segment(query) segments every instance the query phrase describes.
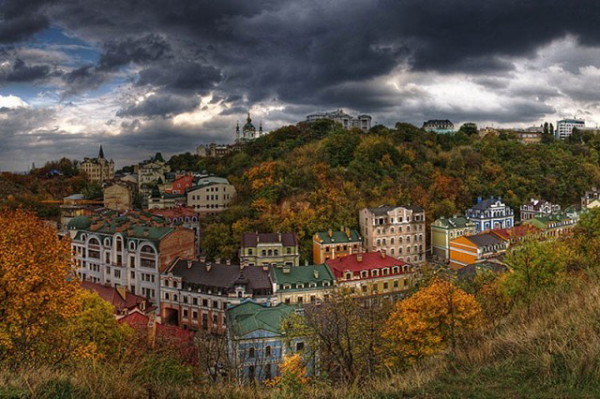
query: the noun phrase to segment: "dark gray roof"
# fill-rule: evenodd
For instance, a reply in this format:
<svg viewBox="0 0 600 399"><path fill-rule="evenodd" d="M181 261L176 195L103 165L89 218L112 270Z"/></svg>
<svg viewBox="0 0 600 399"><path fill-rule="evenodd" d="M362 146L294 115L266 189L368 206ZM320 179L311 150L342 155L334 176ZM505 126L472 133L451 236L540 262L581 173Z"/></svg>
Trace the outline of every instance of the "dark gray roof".
<svg viewBox="0 0 600 399"><path fill-rule="evenodd" d="M487 209L499 199L492 198L484 199L473 206L471 209L476 210L485 210Z"/></svg>
<svg viewBox="0 0 600 399"><path fill-rule="evenodd" d="M479 247L487 246L492 245L504 244L504 241L498 237L494 234L490 233L484 233L466 237L469 240L475 244Z"/></svg>
<svg viewBox="0 0 600 399"><path fill-rule="evenodd" d="M368 208L368 210L377 216L382 216L387 215L388 212L395 209L400 207L408 209L413 211L414 212L424 212L424 209L418 206L397 206L381 205L381 206L374 208Z"/></svg>
<svg viewBox="0 0 600 399"><path fill-rule="evenodd" d="M258 243L276 243L281 242L283 246L288 247L293 246L297 246L298 242L295 233L244 233L242 237L242 247L246 248L249 247L256 247Z"/></svg>
<svg viewBox="0 0 600 399"><path fill-rule="evenodd" d="M236 284L244 284L248 292L255 290L272 290L272 285L268 269L263 271L263 268L254 266L241 268L239 265L232 265L216 264L208 262L191 261L191 267L188 268L188 260L180 259L167 268L166 273L171 273L175 276L181 277L183 283L195 284L208 287L220 288L226 290L232 289ZM206 267L210 264L210 270Z"/></svg>

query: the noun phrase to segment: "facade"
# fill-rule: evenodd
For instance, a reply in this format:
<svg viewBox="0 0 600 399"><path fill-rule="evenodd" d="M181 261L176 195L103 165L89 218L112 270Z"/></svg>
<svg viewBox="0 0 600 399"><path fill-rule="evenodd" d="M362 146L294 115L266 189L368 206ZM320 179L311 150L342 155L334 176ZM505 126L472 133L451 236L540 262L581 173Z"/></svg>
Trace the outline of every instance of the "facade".
<svg viewBox="0 0 600 399"><path fill-rule="evenodd" d="M364 208L359 213L360 230L364 241L364 247L366 251L385 251L386 254L404 261L417 264L425 262L426 244L425 211L419 206L391 206L383 205L376 208Z"/></svg>
<svg viewBox="0 0 600 399"><path fill-rule="evenodd" d="M368 298L379 297L395 300L402 298L407 290L413 286L416 270L415 266L387 255L383 252L370 252L355 254L327 261L327 263L335 277L340 288L345 288L355 295Z"/></svg>
<svg viewBox="0 0 600 399"><path fill-rule="evenodd" d="M302 306L307 303L316 304L322 301L327 300L335 288L335 278L329 267L324 264L290 267L289 265L282 268L271 268L271 277L273 284L273 290L276 294L277 300L281 304Z"/></svg>
<svg viewBox="0 0 600 399"><path fill-rule="evenodd" d="M205 215L215 214L223 211L228 208L230 202L235 198L236 192L235 187L229 183L227 179L218 177L207 177L197 181L194 186L186 191L187 206L193 209L200 214Z"/></svg>
<svg viewBox="0 0 600 399"><path fill-rule="evenodd" d="M114 178L114 164L113 160L107 160L104 156L103 148L100 146L98 157L94 158L86 158L80 163L80 168L87 176L90 181L102 184L105 180L110 180Z"/></svg>
<svg viewBox="0 0 600 399"><path fill-rule="evenodd" d="M116 316L119 317L125 316L133 312L139 312L144 314L152 312L156 309L146 298L129 292L126 287L121 286L117 287L113 287L108 285L104 285L87 281L81 281L80 286L84 289L94 292L104 300L112 305Z"/></svg>
<svg viewBox="0 0 600 399"><path fill-rule="evenodd" d="M585 128L585 121L578 119L564 119L557 122L555 133L555 139L566 139L571 135L574 128Z"/></svg>
<svg viewBox="0 0 600 399"><path fill-rule="evenodd" d="M170 167L163 161L152 158L135 166L135 171L138 177L138 181L139 191L146 195L150 194L153 187L157 185L162 184L166 181L165 174L170 171Z"/></svg>
<svg viewBox="0 0 600 399"><path fill-rule="evenodd" d="M348 130L353 128L357 128L365 132L370 130L371 126L372 116L364 114L354 117L346 113L342 109L338 109L338 110L330 112L325 112L312 114L307 116L306 121L308 122L312 122L323 119L329 119L341 124L344 128Z"/></svg>
<svg viewBox="0 0 600 399"><path fill-rule="evenodd" d="M180 194L161 193L158 189L153 189L151 195L147 197L146 201L146 205L148 210L159 209L170 209L185 206L187 201L186 199L186 195Z"/></svg>
<svg viewBox="0 0 600 399"><path fill-rule="evenodd" d="M292 307L284 304L273 306L267 306L248 301L227 310L228 336L229 345L228 349L230 361L238 372L237 378L243 382L262 381L269 380L280 375L279 366L285 355L303 351L305 344L303 339L297 338L290 340L285 339L281 326L282 322L296 310Z"/></svg>
<svg viewBox="0 0 600 399"><path fill-rule="evenodd" d="M131 183L121 182L123 181L118 181L103 188L103 199L104 207L116 211L123 212L133 208L134 197L137 186L135 186Z"/></svg>
<svg viewBox="0 0 600 399"><path fill-rule="evenodd" d="M299 254L299 245L296 235L292 233L244 233L241 240L240 259L240 263L252 266L272 266L276 267L293 266L299 266L300 255Z"/></svg>
<svg viewBox="0 0 600 399"><path fill-rule="evenodd" d="M558 214L561 212L561 207L557 204L553 204L544 200L532 199L528 202L520 207L520 217L522 221L529 220L533 218Z"/></svg>
<svg viewBox="0 0 600 399"><path fill-rule="evenodd" d="M237 150L239 146L227 144L222 144L210 143L212 144L201 145L197 146L196 150L196 154L201 157L220 158L233 152ZM236 128L239 129L239 126Z"/></svg>
<svg viewBox="0 0 600 399"><path fill-rule="evenodd" d="M487 232L471 236L465 236L456 238L450 242L450 267L455 270L459 269L466 266L483 260L497 257L505 254L508 247L508 241L504 240L497 235L491 232Z"/></svg>
<svg viewBox="0 0 600 399"><path fill-rule="evenodd" d="M316 233L313 237L313 262L316 264L322 264L327 260L352 254L362 252L362 238L356 230L348 228L343 228L337 231L330 230Z"/></svg>
<svg viewBox="0 0 600 399"><path fill-rule="evenodd" d="M510 132L515 136L517 140L523 144L536 144L541 142L542 138L543 132L529 131L519 131Z"/></svg>
<svg viewBox="0 0 600 399"><path fill-rule="evenodd" d="M260 303L270 301L273 294L273 287L269 273L269 268L244 267L237 265L214 263L181 259L177 259L161 274L161 297L160 312L163 322L169 325L177 325L183 328L194 330L204 330L217 334L223 334L226 329L225 312L227 308L250 298Z"/></svg>
<svg viewBox="0 0 600 399"><path fill-rule="evenodd" d="M192 175L185 175L177 178L171 183L170 193L175 194L181 195L185 194L186 190L193 186L193 179L194 179Z"/></svg>
<svg viewBox="0 0 600 399"><path fill-rule="evenodd" d="M431 225L431 240L432 254L436 260L447 261L450 256L450 241L457 237L473 235L475 234L475 227L473 222L463 216L456 216L449 218L442 217L434 221Z"/></svg>
<svg viewBox="0 0 600 399"><path fill-rule="evenodd" d="M600 190L594 187L592 190L586 192L581 198L581 208L584 209L588 208L594 201L596 201L600 200Z"/></svg>
<svg viewBox="0 0 600 399"><path fill-rule="evenodd" d="M510 228L514 226L514 214L513 210L502 202L500 197L496 198L492 197L484 200L480 197L478 197L476 205L466 211L466 217L472 221L475 225L475 229L476 233L482 232L488 230L506 228Z"/></svg>
<svg viewBox="0 0 600 399"><path fill-rule="evenodd" d="M199 216L193 209L185 207L176 207L169 209L150 209L149 212L160 217L164 218L170 227L176 227L180 226L194 231L196 242L196 254L200 255L200 232L201 232Z"/></svg>
<svg viewBox="0 0 600 399"><path fill-rule="evenodd" d="M446 119L447 120L429 120L423 123L422 129L428 132L441 133L449 133L454 132L455 127L451 121Z"/></svg>
<svg viewBox="0 0 600 399"><path fill-rule="evenodd" d="M246 120L246 124L240 129L239 122L236 126L236 143L240 144L251 141L255 140L255 139L264 135L262 127L262 123L260 123L258 131L252 123L252 120L249 112Z"/></svg>
<svg viewBox="0 0 600 399"><path fill-rule="evenodd" d="M525 223L535 227L540 230L543 236L550 239L559 237L571 233L577 222L569 216L559 214L547 216L537 217L526 221Z"/></svg>
<svg viewBox="0 0 600 399"><path fill-rule="evenodd" d="M85 200L85 196L82 194L74 194L64 198L60 208L60 226L59 230L64 233L67 229L68 224L74 217L81 216L90 215L94 213L94 210L100 205L93 205L89 202L96 203L96 201L91 201Z"/></svg>
<svg viewBox="0 0 600 399"><path fill-rule="evenodd" d="M163 218L144 212L131 211L120 215L117 211L107 210L88 216L79 216L72 219L67 226L72 239L71 244L75 255L76 271L80 280L109 285L127 287L130 292L147 298L156 304L160 297L160 273L177 257L193 257L196 252L194 232L189 229L170 227Z"/></svg>

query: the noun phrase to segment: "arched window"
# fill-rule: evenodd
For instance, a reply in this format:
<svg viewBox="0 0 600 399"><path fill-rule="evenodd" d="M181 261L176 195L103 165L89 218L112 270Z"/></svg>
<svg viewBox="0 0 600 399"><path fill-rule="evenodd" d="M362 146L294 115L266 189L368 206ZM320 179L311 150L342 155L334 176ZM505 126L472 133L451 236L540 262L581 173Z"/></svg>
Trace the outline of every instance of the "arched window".
<svg viewBox="0 0 600 399"><path fill-rule="evenodd" d="M97 238L93 237L88 241L89 246L90 245L95 245L99 246L100 244L99 240Z"/></svg>
<svg viewBox="0 0 600 399"><path fill-rule="evenodd" d="M262 250L261 252L262 256L266 256L267 253L266 250Z"/></svg>
<svg viewBox="0 0 600 399"><path fill-rule="evenodd" d="M148 245L145 245L141 247L140 252L146 254L154 254L155 252L152 246Z"/></svg>
<svg viewBox="0 0 600 399"><path fill-rule="evenodd" d="M272 250L268 250L268 256L272 256Z"/></svg>

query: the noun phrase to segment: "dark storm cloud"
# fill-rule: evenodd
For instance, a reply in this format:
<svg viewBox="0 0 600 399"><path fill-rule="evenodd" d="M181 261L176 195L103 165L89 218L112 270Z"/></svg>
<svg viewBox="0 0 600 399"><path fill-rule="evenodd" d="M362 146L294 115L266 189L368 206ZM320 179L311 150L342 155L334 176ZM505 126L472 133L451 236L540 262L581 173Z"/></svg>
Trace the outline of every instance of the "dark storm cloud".
<svg viewBox="0 0 600 399"><path fill-rule="evenodd" d="M180 96L169 94L156 94L151 96L136 104L132 104L117 112L117 116L158 116L165 117L178 114L183 112L190 111L198 106L200 101L197 97Z"/></svg>
<svg viewBox="0 0 600 399"><path fill-rule="evenodd" d="M169 52L170 47L163 37L155 34L150 34L139 38L128 38L124 40L113 40L104 44L104 50L100 58L98 69L112 69L130 63L141 63L152 62L165 56Z"/></svg>
<svg viewBox="0 0 600 399"><path fill-rule="evenodd" d="M186 91L204 93L215 86L221 79L221 74L219 70L211 66L192 61L175 61L166 63L155 65L141 71L136 84L140 86L151 86L162 87L174 91Z"/></svg>
<svg viewBox="0 0 600 399"><path fill-rule="evenodd" d="M96 66L92 64L87 64L71 71L63 75L62 78L67 87L63 92L63 97L78 94L84 91L98 88L100 85L108 80L111 75L106 72L97 70Z"/></svg>
<svg viewBox="0 0 600 399"><path fill-rule="evenodd" d="M33 82L49 78L54 74L51 67L47 65L27 65L22 59L16 58L12 64L11 68L5 71L0 71L0 82L4 81L7 82Z"/></svg>
<svg viewBox="0 0 600 399"><path fill-rule="evenodd" d="M41 0L4 0L0 2L0 43L12 43L21 41L42 30L49 26L49 20L45 12L45 7L51 1Z"/></svg>

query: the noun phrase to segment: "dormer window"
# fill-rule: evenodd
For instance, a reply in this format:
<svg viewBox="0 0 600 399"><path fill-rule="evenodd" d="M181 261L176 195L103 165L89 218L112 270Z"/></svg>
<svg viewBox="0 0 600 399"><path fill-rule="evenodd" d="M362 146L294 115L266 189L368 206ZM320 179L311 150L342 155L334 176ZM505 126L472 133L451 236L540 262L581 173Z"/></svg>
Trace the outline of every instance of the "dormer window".
<svg viewBox="0 0 600 399"><path fill-rule="evenodd" d="M366 271L362 271L361 273L361 277L363 278L367 278L368 276L368 272Z"/></svg>
<svg viewBox="0 0 600 399"><path fill-rule="evenodd" d="M372 276L376 277L379 276L379 271L378 269L374 269L373 271L372 269Z"/></svg>
<svg viewBox="0 0 600 399"><path fill-rule="evenodd" d="M352 278L352 274L351 272L347 272L345 275L345 279L347 280L351 280Z"/></svg>

